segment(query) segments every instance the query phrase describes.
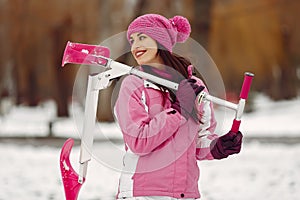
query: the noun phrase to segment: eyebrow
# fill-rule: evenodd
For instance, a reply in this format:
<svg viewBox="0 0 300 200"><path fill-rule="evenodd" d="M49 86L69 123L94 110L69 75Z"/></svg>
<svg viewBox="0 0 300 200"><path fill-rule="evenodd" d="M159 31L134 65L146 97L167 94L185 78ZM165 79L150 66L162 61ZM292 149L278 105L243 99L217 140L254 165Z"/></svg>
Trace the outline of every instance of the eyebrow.
<svg viewBox="0 0 300 200"><path fill-rule="evenodd" d="M138 33L137 36L139 36L143 34L144 33ZM131 39L133 39L131 35L130 38Z"/></svg>

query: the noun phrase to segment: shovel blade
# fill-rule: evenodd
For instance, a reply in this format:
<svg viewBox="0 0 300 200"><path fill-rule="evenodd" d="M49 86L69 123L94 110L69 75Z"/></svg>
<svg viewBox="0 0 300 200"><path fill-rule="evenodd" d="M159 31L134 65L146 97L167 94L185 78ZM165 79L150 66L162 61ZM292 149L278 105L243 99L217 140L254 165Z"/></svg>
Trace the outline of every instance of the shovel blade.
<svg viewBox="0 0 300 200"><path fill-rule="evenodd" d="M64 189L66 198L66 200L77 200L80 189L85 180L86 179L84 179L82 184L78 182L78 177L79 177L75 170L73 168L70 162L70 155L72 148L74 144L74 140L70 138L69 138L64 144L61 150L60 159L60 167L63 185L64 185Z"/></svg>
<svg viewBox="0 0 300 200"><path fill-rule="evenodd" d="M83 44L79 43L75 43L68 41L68 42L65 48L62 61L62 66L63 66L68 63L78 64L97 65L102 65L106 66L108 60L104 58L109 58L110 54L110 50L106 47L98 45Z"/></svg>

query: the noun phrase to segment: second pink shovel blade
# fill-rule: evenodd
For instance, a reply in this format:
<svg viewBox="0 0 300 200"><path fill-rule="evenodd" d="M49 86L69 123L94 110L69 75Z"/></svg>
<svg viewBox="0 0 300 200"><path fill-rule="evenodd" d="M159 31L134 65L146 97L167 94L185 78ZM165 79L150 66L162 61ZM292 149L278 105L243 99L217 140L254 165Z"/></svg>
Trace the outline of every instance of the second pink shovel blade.
<svg viewBox="0 0 300 200"><path fill-rule="evenodd" d="M66 200L77 200L78 194L82 185L78 181L78 177L79 177L75 170L73 168L70 162L70 153L72 149L74 143L74 139L69 138L64 144L61 150L60 159L60 165L62 180L64 187L65 192Z"/></svg>
<svg viewBox="0 0 300 200"><path fill-rule="evenodd" d="M68 63L79 64L101 65L106 65L107 61L107 59L101 57L104 57L109 58L110 54L110 50L106 47L98 45L94 45L78 43L74 43L69 41L66 46L65 48L63 57L62 62L62 66L63 66Z"/></svg>

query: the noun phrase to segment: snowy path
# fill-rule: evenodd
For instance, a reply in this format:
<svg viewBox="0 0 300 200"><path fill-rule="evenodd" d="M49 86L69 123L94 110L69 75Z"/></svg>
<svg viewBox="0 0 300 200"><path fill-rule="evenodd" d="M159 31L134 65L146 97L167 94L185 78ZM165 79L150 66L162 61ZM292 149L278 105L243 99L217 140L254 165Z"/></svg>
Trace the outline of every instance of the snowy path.
<svg viewBox="0 0 300 200"><path fill-rule="evenodd" d="M300 198L300 145L274 145L251 143L244 145L241 153L225 160L217 161L204 161L200 163L201 171L200 186L203 200L251 200L255 199L272 200L295 200ZM0 196L0 200L33 200L37 199L42 200L59 200L64 199L63 187L61 183L59 171L59 149L54 147L36 147L24 145L4 144L0 144L1 166L0 175L1 179ZM103 159L94 159L90 165L87 182L82 188L79 197L80 200L108 200L113 199L117 188L119 172L99 163L108 158L115 158L110 160L116 169L120 165L119 158L121 153L114 150L122 147L109 144L96 144L95 151L99 156L102 152ZM79 154L79 149L77 145L73 150L71 156L71 160L74 164L74 168L78 170L77 162L77 158ZM104 161L106 166L109 162Z"/></svg>

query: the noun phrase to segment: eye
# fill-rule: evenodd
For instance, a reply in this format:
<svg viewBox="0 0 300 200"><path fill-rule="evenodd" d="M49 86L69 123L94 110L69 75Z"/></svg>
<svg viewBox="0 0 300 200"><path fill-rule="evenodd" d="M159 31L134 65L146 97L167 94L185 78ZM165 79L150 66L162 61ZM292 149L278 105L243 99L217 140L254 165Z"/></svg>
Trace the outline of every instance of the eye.
<svg viewBox="0 0 300 200"><path fill-rule="evenodd" d="M134 39L130 39L129 42L131 46L134 42Z"/></svg>
<svg viewBox="0 0 300 200"><path fill-rule="evenodd" d="M140 35L139 38L140 41L146 39L147 37L143 35Z"/></svg>

